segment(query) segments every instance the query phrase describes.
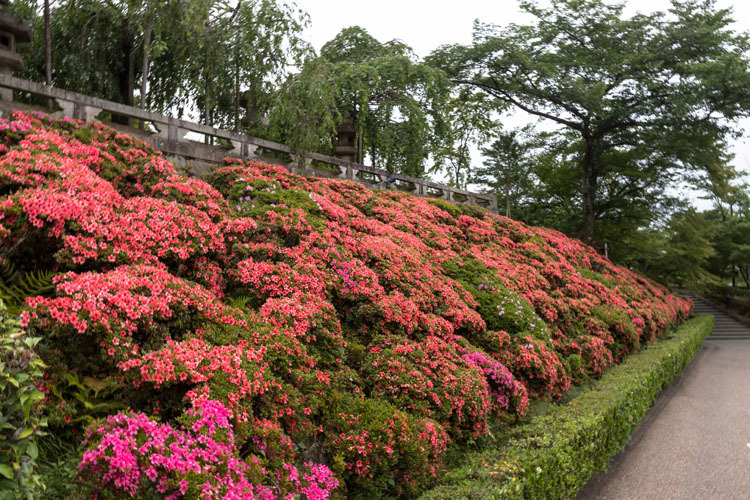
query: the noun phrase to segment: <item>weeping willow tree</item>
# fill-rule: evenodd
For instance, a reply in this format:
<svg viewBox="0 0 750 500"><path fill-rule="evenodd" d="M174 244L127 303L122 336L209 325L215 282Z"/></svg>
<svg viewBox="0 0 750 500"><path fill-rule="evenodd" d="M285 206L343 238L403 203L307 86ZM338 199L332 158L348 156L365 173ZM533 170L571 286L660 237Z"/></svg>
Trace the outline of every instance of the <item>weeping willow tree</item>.
<svg viewBox="0 0 750 500"><path fill-rule="evenodd" d="M271 127L278 133L277 138L299 149L330 152L337 127L346 122L356 130L356 157L361 161L366 158L377 167L418 177L425 175L425 163L430 153L446 135L443 113L449 94L450 85L443 72L420 62L407 45L397 40L381 43L360 27L346 28L322 47L319 56L309 58L299 73L290 77L282 87L270 116Z"/></svg>

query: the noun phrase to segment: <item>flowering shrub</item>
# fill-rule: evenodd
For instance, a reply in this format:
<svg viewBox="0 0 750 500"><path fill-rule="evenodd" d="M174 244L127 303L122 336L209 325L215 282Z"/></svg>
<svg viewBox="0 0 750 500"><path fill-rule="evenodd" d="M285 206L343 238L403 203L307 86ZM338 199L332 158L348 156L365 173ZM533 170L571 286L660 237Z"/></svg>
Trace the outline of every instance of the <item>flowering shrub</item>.
<svg viewBox="0 0 750 500"><path fill-rule="evenodd" d="M371 348L370 361L364 371L364 377L372 386L371 393L378 398L392 402L396 406L421 414L436 420L458 437L466 434L475 437L485 433L491 406L490 389L487 381L471 362L461 357L451 344L435 337L429 337L421 342L401 340L384 349L379 346ZM509 402L506 397L505 406L507 410Z"/></svg>
<svg viewBox="0 0 750 500"><path fill-rule="evenodd" d="M353 475L352 484L360 489L393 495L398 495L415 492L420 485L437 475L441 465L441 456L446 449L449 438L444 428L433 420L414 417L395 408L390 404L372 399L348 401L348 406L338 407L333 419L332 426L335 433L330 444L334 457L334 461L342 472Z"/></svg>
<svg viewBox="0 0 750 500"><path fill-rule="evenodd" d="M134 335L149 332L153 335L165 330L158 325L182 315L191 315L231 325L242 324L245 320L232 308L221 304L211 292L194 283L176 278L160 266L122 266L105 273L68 273L56 278L57 298L36 297L27 299L28 310L23 312L21 320L23 326L31 325L41 329L51 328L92 335L96 338L103 352L117 360L126 359L139 354L140 348L134 341Z"/></svg>
<svg viewBox="0 0 750 500"><path fill-rule="evenodd" d="M515 414L522 417L527 413L529 401L526 387L514 377L510 371L504 365L479 351L474 351L463 355L464 359L479 369L486 379L490 387L490 392L495 404L499 410Z"/></svg>
<svg viewBox="0 0 750 500"><path fill-rule="evenodd" d="M506 338L506 348L495 355L511 370L511 372L525 384L531 397L559 399L570 386L571 380L558 356L543 342L529 336L513 339Z"/></svg>
<svg viewBox="0 0 750 500"><path fill-rule="evenodd" d="M87 430L88 449L84 454L79 466L82 478L91 478L88 482L94 490L118 490L132 497L144 497L158 493L168 500L185 497L211 499L274 500L292 495L311 500L323 500L329 498L330 492L339 485L327 467L319 464L306 464L302 474L294 465L286 464L276 477L263 478L264 470L259 459L254 456L249 460L239 458L231 421L231 412L217 401L207 400L186 411L182 426L175 428L168 424L159 424L141 413L123 414L108 417L103 425L97 424Z"/></svg>
<svg viewBox="0 0 750 500"><path fill-rule="evenodd" d="M39 114L16 113L0 123L0 256L24 272L55 272L54 294L28 297L20 321L46 347L39 352L50 368L40 390L57 426L111 415L91 431L80 474L103 497L158 494L170 497L282 498L289 494L325 499L337 486L353 495L368 498L411 494L438 474L448 444L460 446L488 432L490 424L506 415L524 417L530 398L559 399L572 381L601 376L605 370L687 317L691 304L669 294L663 287L616 266L586 246L555 231L531 227L475 207L422 198L395 191L373 191L350 181L302 178L280 167L231 159L202 180L181 177L174 166L147 145L104 126Z"/></svg>

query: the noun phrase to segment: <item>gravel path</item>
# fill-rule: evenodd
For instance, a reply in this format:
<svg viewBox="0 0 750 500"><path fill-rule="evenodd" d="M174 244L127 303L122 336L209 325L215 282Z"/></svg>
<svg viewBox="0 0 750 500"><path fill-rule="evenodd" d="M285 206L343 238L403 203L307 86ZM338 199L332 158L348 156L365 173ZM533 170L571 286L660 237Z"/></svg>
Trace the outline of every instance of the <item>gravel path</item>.
<svg viewBox="0 0 750 500"><path fill-rule="evenodd" d="M713 313L716 317L716 328L684 373L662 394L639 427L624 451L615 458L608 471L597 476L579 493L575 500L599 499L604 500L750 500L750 330L699 299L694 299L697 311Z"/></svg>

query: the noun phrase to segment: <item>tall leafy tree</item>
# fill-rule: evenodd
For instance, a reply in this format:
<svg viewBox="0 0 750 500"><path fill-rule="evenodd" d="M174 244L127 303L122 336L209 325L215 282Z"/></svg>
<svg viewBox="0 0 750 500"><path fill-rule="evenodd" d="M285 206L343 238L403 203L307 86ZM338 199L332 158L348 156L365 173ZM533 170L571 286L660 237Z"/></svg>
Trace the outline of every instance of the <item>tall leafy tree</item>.
<svg viewBox="0 0 750 500"><path fill-rule="evenodd" d="M693 207L677 212L670 218L666 227L659 231L661 238L653 248L655 252L644 271L666 283L682 286L694 286L699 284L718 283L718 277L707 270L710 259L716 256L717 249L715 245L718 227L714 218L715 213L699 213Z"/></svg>
<svg viewBox="0 0 750 500"><path fill-rule="evenodd" d="M672 176L705 167L707 154L718 154L713 148L718 139L737 134L736 119L747 116L750 109L748 55L750 48L747 36L731 30L731 11L716 8L714 0L674 0L669 13L638 14L626 19L623 14L624 4L611 5L601 0L552 0L549 9L524 0L520 6L536 19L531 24L501 27L476 23L473 45L440 47L429 60L447 71L455 83L469 85L509 105L556 125L560 133L575 137L580 211L579 236L589 243L598 235L596 221L601 218L604 191L620 191L623 199L645 190L652 191L663 174ZM602 181L609 178L614 185Z"/></svg>
<svg viewBox="0 0 750 500"><path fill-rule="evenodd" d="M744 284L746 288L750 288L750 192L747 185L734 185L735 188L714 204L712 225L717 229L713 242L716 254L707 267L710 272L724 278L735 287L740 279Z"/></svg>
<svg viewBox="0 0 750 500"><path fill-rule="evenodd" d="M309 20L307 16L293 1L255 0L116 0L104 2L96 0L58 0L50 10L52 61L52 83L58 87L133 105L139 86L141 107L164 112L175 109L180 116L197 108L205 122L216 125L238 128L245 108L268 107L269 95L291 65L297 65L310 48L299 36ZM45 75L42 5L39 0L19 0L12 5L17 15L30 21L35 29L33 43L21 48L27 66L21 76L43 82ZM240 106L241 97L249 105Z"/></svg>
<svg viewBox="0 0 750 500"><path fill-rule="evenodd" d="M337 102L338 92L337 80L333 64L322 58L314 57L304 63L300 72L290 75L273 95L274 101L269 110L267 133L269 137L289 146L298 151L312 151L328 154L333 154L333 138L336 134L338 125L343 121Z"/></svg>
<svg viewBox="0 0 750 500"><path fill-rule="evenodd" d="M125 2L104 2L93 0L63 0L49 6L49 63L51 81L56 86L127 104L133 104L135 84L138 72L138 65L135 52L137 47L137 28ZM24 59L25 67L18 75L37 81L47 82L47 53L45 39L45 4L36 0L17 0L11 4L14 13L31 24L33 35L32 43L19 46L19 51Z"/></svg>
<svg viewBox="0 0 750 500"><path fill-rule="evenodd" d="M182 28L185 59L180 97L196 104L204 123L238 129L241 116L240 101L244 100L249 109L267 108L270 93L292 65L298 64L309 47L299 36L309 20L306 14L293 2L265 0L193 0L184 4L185 13Z"/></svg>
<svg viewBox="0 0 750 500"><path fill-rule="evenodd" d="M447 174L449 184L465 189L473 178L472 152L477 145L486 143L501 126L497 121L497 115L503 107L498 108L497 102L485 95L472 92L470 88L458 87L448 100L444 108L445 134L437 144L435 149L431 152L434 164L430 172L440 172Z"/></svg>
<svg viewBox="0 0 750 500"><path fill-rule="evenodd" d="M330 125L349 121L355 128L357 136L358 158L361 162L366 154L374 166L418 177L424 176L426 159L445 133L442 113L450 84L443 73L419 61L408 46L397 40L381 43L359 26L345 29L323 46L318 57L308 59L304 67L283 86L281 95L289 97L275 100L277 109L271 111L272 129L278 131L294 117L316 117L320 126L305 119L295 127L304 140L296 141L296 146L327 149L331 143Z"/></svg>
<svg viewBox="0 0 750 500"><path fill-rule="evenodd" d="M472 183L488 186L492 188L504 202L506 216L511 217L513 208L524 193L528 191L534 177L534 160L531 153L534 146L532 141L523 136L531 130L515 130L498 134L496 139L487 147L481 149L482 154L485 158L484 164L473 172Z"/></svg>

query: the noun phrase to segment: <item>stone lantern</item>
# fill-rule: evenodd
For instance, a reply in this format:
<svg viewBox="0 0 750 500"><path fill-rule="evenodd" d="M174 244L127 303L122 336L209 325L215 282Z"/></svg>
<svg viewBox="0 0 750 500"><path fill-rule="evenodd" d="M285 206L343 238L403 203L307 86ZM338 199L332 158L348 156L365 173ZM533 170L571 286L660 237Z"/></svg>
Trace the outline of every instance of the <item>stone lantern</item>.
<svg viewBox="0 0 750 500"><path fill-rule="evenodd" d="M31 41L31 32L29 26L23 21L15 17L9 11L9 0L0 0L0 74L7 75L11 75L16 70L23 68L23 61L21 57L17 52L17 44L23 43L27 43ZM13 97L11 89L0 88L0 99L11 101Z"/></svg>
<svg viewBox="0 0 750 500"><path fill-rule="evenodd" d="M339 125L337 132L337 142L334 149L335 154L337 157L350 162L356 162L358 161L357 157L358 149L355 142L357 137L354 121L350 118L349 118Z"/></svg>

